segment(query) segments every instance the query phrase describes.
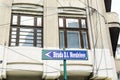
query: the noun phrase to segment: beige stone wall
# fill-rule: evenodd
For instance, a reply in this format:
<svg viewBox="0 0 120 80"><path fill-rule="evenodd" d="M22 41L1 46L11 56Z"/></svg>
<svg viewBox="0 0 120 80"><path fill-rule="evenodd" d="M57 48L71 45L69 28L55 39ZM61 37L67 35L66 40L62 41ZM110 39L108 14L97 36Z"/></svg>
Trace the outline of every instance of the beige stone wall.
<svg viewBox="0 0 120 80"><path fill-rule="evenodd" d="M76 7L88 9L87 2L87 0L80 0L83 2L81 2L78 0L58 0L60 2L57 2L57 0L22 0L14 0L13 4L14 3L20 3L37 4L44 5L44 11L43 15L44 19L44 35L43 40L44 44L44 48L55 48L53 49L59 48L59 38L58 21L58 11L57 7ZM112 53L113 52L110 52L111 48L111 43L109 42L110 38L109 34L108 33L108 28L105 23L105 16L104 18L106 12L105 11L104 0L93 0L90 2L89 3L92 8L91 9L89 6L91 15L90 16L92 21L92 26L90 25L90 21L88 13L87 12L88 21L89 35L91 47L91 49L92 51L94 46L96 47L95 48L103 50L101 51L96 51L96 54L104 52L106 55L109 55L107 65L108 63L109 65L109 60L111 60L111 55L108 54ZM2 45L6 43L8 46L9 38L10 23L11 15L11 7L10 7L12 4L12 0L0 0L1 5L3 5L3 7L0 7L0 40L0 44L3 44ZM52 69L48 66L47 65L51 65L53 67L60 69L60 63L56 61L44 61L42 62L48 64L46 65L44 65L43 63L43 69L44 71L43 78L50 79L54 79L60 76L60 72L56 72L57 71L54 69ZM114 69L114 65L112 61L110 65L110 67L113 67ZM111 74L109 75L110 77L112 73L113 74L114 74L115 71L111 70L110 72ZM106 68L105 65L101 65L101 69L104 68ZM98 73L103 76L107 76L103 74L103 72ZM51 74L50 73L46 73L47 71L51 72L55 72L55 73ZM19 55L18 57L17 55L18 61L22 61L23 60L19 59ZM97 64L99 64L100 56L99 58L97 58L98 60ZM71 64L76 67L76 64L75 66L73 61ZM112 77L116 78L116 76L117 75L112 75ZM12 59L12 56L10 55L9 54L9 58ZM87 70L87 68L82 67L81 70L83 70L83 68ZM89 57L93 59L93 56L89 56ZM109 51L105 52L105 50L106 49ZM86 62L87 65L90 65L88 64L90 63ZM93 11L95 10L93 8L94 8L98 11ZM94 52L90 52L94 55ZM28 56L30 54L24 54ZM102 55L105 57L106 57L103 53ZM34 50L33 48L33 54L34 52L35 48ZM36 56L32 56L33 58ZM30 61L28 60L28 62L32 62ZM70 65L70 69L72 68ZM7 7L6 5L8 5L9 6ZM82 65L82 63L79 64ZM23 48L22 50L24 51ZM15 57L14 59L16 60ZM17 66L16 64L15 67ZM93 31L93 35L92 34ZM96 44L96 46L94 45ZM26 51L25 53L27 53ZM39 57L38 55L37 57ZM75 67L74 69L76 69ZM93 40L92 38L93 37ZM119 68L119 65L118 66Z"/></svg>
<svg viewBox="0 0 120 80"><path fill-rule="evenodd" d="M116 68L117 71L120 71L120 60L115 60Z"/></svg>
<svg viewBox="0 0 120 80"><path fill-rule="evenodd" d="M45 47L59 47L59 43L58 39L59 41L58 30L58 20L57 15L58 17L57 11L57 7L76 7L85 8L88 6L84 5L88 2L85 0L86 1L81 0L81 2L78 0L74 1L70 0L71 1L67 0L65 1L61 0L57 0L59 1L59 3L55 0L55 1L53 0L49 2L45 3L44 2L44 0L42 0L39 2L39 0L15 0L14 3L26 3L37 4L41 4L39 3L43 4L43 3L46 4L44 9L44 17L45 15L44 20L44 43ZM97 38L98 42L97 40L97 46L95 47L99 48L103 48L101 47L108 48L110 47L109 43L110 44L108 40L109 40L109 35L107 34L108 30L105 24L105 22L104 18L100 15L101 14L104 15L105 13L104 1L98 0L97 2L93 0L94 1L90 2L90 6L98 10L99 13L100 13L98 16L95 15L99 14L96 12L96 13L94 12L92 16L91 14L92 21L92 25L93 35L94 45ZM0 8L2 13L0 13L0 16L4 17L0 19L1 20L0 23L3 24L11 23L10 22L10 18L11 8L9 7L10 8L4 7L2 7ZM9 39L8 41L9 35L8 37L9 31L9 24L8 25L4 25L3 28L0 29L3 34L0 34L1 36L0 40L1 44L3 44L5 40L8 44ZM90 32L90 39L91 48L93 48L92 41L92 36L91 31L88 32ZM11 6L11 2L13 2L3 0L0 2L3 3L1 2L3 1ZM91 26L89 25L88 25L89 29L90 30ZM98 31L95 30L95 28L98 28ZM50 7L52 7L55 9L50 9ZM89 24L89 20L88 19L88 24ZM96 20L97 22L97 27L96 24ZM59 4L60 2L61 4L61 5ZM95 34L97 33L98 35ZM5 37L6 35L6 39ZM81 4L78 4L79 3ZM100 18L97 18L98 17ZM107 35L104 35L105 34ZM56 38L53 38L54 37Z"/></svg>
<svg viewBox="0 0 120 80"><path fill-rule="evenodd" d="M6 43L8 46L9 36L10 22L11 12L12 0L7 1L9 0L0 0L0 6L1 4L0 11L0 44L2 44L2 45Z"/></svg>
<svg viewBox="0 0 120 80"><path fill-rule="evenodd" d="M117 13L113 12L108 12L104 15L107 15L105 17L108 23L111 22L118 22L119 24L119 15ZM111 27L113 26L108 26ZM116 27L117 27L117 26L116 25Z"/></svg>
<svg viewBox="0 0 120 80"><path fill-rule="evenodd" d="M44 47L46 48L50 48L54 47L55 48L59 48L59 38L58 31L59 33L58 28L58 19L57 8L57 4L56 0L51 0L53 1L48 0L44 0ZM53 9L50 9L51 6Z"/></svg>
<svg viewBox="0 0 120 80"><path fill-rule="evenodd" d="M105 15L103 15L107 12L105 12L105 8L104 1L102 0L96 0L98 1L94 0L91 2L90 1L90 6L95 9L92 9L91 14L92 24L93 25L88 27L90 27L90 30L92 26L93 35L92 37L92 35L90 36L91 38L94 37L93 38L94 43L91 44L96 44L96 48L105 48L110 49L109 43L110 44L109 40L110 36L108 34L108 28L105 23L106 19L105 21Z"/></svg>

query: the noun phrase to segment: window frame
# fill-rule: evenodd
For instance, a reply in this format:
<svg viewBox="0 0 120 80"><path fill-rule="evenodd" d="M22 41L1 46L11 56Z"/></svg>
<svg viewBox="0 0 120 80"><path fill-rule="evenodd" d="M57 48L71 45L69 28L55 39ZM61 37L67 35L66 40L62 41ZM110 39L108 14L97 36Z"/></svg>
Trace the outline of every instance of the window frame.
<svg viewBox="0 0 120 80"><path fill-rule="evenodd" d="M25 32L23 31L20 31L20 27L22 29L33 29L33 39L26 39L29 40L33 40L33 46L36 47L37 47L37 40L40 40L41 42L40 44L42 48L43 46L43 16L41 15L25 14L21 14L23 13L19 14L21 13L17 14L19 13L12 13L11 18L10 34L9 39L9 46L13 46L10 44L12 44L12 40L11 42L12 36L12 31L13 33L12 28L14 28L15 26L16 30L16 39L15 37L16 41L14 46L20 46L18 45L23 42L19 42L20 38L21 40L20 36L20 32L21 32ZM34 21L33 26L29 25L23 25L19 24L22 22L20 22L21 20L21 16L26 16L30 17L28 16L33 17ZM13 16L16 15L17 17L17 24L13 24ZM37 39L37 30L41 30L42 31L38 33L41 33L41 37L40 35L41 39ZM38 26L37 23L37 18L38 18L41 17L41 26ZM25 39L24 37L23 41ZM26 32L27 34L27 31L25 31Z"/></svg>
<svg viewBox="0 0 120 80"><path fill-rule="evenodd" d="M63 16L59 16L58 19L59 35L59 41L60 39L60 31L63 31L64 33L64 48L68 48L67 39L67 31L79 31L80 42L79 47L80 45L80 48L86 49L90 49L90 45L89 38L88 31L87 18L85 17L71 17ZM67 18L72 19L78 19L78 21L79 27L77 28L70 28L72 27L68 28L66 24L66 20ZM83 40L82 31L85 31L87 35L87 38L88 48L84 48L84 44ZM81 20L84 19L85 19L86 23L85 21L86 25L86 28L82 28L82 25ZM59 26L59 18L62 18L63 20L63 27ZM60 46L60 40L59 42L59 48Z"/></svg>

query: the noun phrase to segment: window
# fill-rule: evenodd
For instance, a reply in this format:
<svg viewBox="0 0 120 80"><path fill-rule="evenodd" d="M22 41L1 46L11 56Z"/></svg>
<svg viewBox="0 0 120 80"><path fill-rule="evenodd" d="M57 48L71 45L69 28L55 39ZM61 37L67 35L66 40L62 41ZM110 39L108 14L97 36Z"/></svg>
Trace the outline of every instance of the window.
<svg viewBox="0 0 120 80"><path fill-rule="evenodd" d="M10 31L10 38L9 45L12 46L30 46L43 47L43 39L42 41L43 37L42 39L43 35L43 31L42 20L42 16L28 15L16 14L12 14L11 28Z"/></svg>
<svg viewBox="0 0 120 80"><path fill-rule="evenodd" d="M120 59L120 32L119 34L118 41L116 51L116 58L119 59Z"/></svg>
<svg viewBox="0 0 120 80"><path fill-rule="evenodd" d="M118 71L117 74L118 80L120 80L120 71Z"/></svg>
<svg viewBox="0 0 120 80"><path fill-rule="evenodd" d="M60 46L60 48L83 48L87 49L90 48L88 34L88 30L87 25L86 18L78 18L64 17L59 17L59 37L60 35L59 39L60 38L59 42Z"/></svg>

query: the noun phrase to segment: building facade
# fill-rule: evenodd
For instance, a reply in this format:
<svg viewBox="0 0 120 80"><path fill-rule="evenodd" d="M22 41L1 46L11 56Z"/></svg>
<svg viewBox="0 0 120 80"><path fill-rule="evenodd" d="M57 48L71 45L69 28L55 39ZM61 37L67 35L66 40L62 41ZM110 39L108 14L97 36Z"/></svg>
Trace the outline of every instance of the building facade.
<svg viewBox="0 0 120 80"><path fill-rule="evenodd" d="M119 32L119 36L117 45L116 54L116 64L117 70L118 80L120 80L120 68L119 70L120 63L119 65L120 61L120 30Z"/></svg>
<svg viewBox="0 0 120 80"><path fill-rule="evenodd" d="M63 60L42 60L42 50L64 50L62 49L71 50L86 50L88 53L88 60L66 60L67 66L67 79L70 80L76 79L74 80L117 80L117 74L120 70L119 65L120 60L115 58L116 50L116 44L118 37L120 26L119 22L118 15L115 13L110 12L111 4L111 0L91 0L93 1L87 0L0 0L0 54L1 52L0 59L0 79L3 80L60 80L64 80Z"/></svg>

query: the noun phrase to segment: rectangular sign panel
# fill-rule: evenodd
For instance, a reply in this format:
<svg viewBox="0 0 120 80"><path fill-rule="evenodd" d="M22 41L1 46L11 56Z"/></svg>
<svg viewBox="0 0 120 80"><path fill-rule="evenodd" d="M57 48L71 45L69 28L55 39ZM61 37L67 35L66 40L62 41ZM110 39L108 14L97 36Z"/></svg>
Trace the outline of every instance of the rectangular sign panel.
<svg viewBox="0 0 120 80"><path fill-rule="evenodd" d="M88 52L85 50L42 50L42 60L88 60Z"/></svg>

